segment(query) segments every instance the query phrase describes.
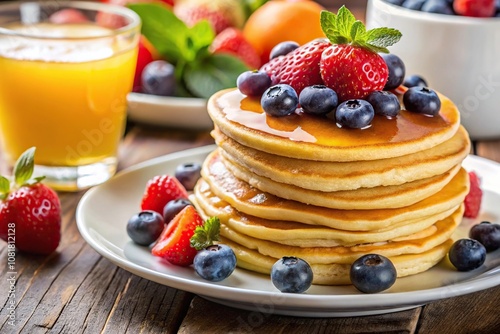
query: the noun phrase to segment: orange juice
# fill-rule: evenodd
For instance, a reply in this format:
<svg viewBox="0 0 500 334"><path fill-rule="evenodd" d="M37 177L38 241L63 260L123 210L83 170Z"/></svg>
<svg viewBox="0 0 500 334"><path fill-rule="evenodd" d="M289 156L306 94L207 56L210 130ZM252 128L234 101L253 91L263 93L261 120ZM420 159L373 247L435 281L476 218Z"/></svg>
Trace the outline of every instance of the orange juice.
<svg viewBox="0 0 500 334"><path fill-rule="evenodd" d="M0 133L5 153L10 161L15 161L28 147L37 146L35 162L40 165L49 166L79 166L92 164L110 157L116 157L118 143L121 137L126 116L126 96L132 87L137 54L136 44L124 41L112 35L110 30L90 23L83 24L54 25L47 23L42 23L18 29L29 29L30 34L36 33L44 37L70 37L71 42L58 40L41 42L23 38L13 41L6 37L0 38ZM98 39L75 39L75 37L88 36L110 36Z"/></svg>

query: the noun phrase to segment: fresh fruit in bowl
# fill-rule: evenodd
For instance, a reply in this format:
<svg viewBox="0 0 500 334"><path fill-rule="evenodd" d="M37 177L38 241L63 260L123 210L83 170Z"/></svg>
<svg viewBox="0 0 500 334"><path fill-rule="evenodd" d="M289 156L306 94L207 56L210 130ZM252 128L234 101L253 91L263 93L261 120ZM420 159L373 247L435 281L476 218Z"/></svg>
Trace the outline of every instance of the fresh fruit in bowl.
<svg viewBox="0 0 500 334"><path fill-rule="evenodd" d="M454 15L474 17L491 17L498 16L500 12L500 3L495 0L384 0L385 2L405 8L424 12L450 15Z"/></svg>
<svg viewBox="0 0 500 334"><path fill-rule="evenodd" d="M206 99L217 91L234 86L237 76L241 73L258 64L246 64L248 54L252 51L251 46L245 46L245 41L240 38L236 40L231 35L224 44L226 49L222 52L220 47L216 50L211 49L212 44L217 41L217 35L209 21L202 19L191 26L178 17L172 8L156 2L150 3L130 3L126 5L133 10L142 18L142 33L158 52L162 60L166 61L174 67L174 75L176 83L175 90L172 95L179 97L196 97ZM176 2L174 8L178 7ZM242 50L238 51L241 46Z"/></svg>

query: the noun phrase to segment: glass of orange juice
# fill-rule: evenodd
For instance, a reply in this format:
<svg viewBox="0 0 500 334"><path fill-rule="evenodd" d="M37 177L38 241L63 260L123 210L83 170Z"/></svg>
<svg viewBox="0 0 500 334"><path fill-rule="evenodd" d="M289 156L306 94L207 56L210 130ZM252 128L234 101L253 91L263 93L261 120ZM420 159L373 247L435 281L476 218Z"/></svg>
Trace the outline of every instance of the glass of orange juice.
<svg viewBox="0 0 500 334"><path fill-rule="evenodd" d="M58 190L74 191L87 188L108 180L116 171L118 146L124 131L126 116L126 96L132 89L140 30L140 19L134 12L124 7L93 2L63 1L43 2L13 2L0 4L0 138L4 155L11 165L27 148L36 147L35 164L35 174L45 175L47 184Z"/></svg>

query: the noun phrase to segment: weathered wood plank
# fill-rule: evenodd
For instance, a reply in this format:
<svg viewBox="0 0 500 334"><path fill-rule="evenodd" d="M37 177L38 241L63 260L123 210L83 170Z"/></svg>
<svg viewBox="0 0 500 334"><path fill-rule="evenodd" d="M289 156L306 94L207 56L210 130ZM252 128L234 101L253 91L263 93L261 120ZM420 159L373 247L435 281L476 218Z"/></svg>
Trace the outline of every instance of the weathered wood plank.
<svg viewBox="0 0 500 334"><path fill-rule="evenodd" d="M500 318L498 314L500 302L500 286L471 294L444 300L426 305L422 311L418 326L418 333L445 333L462 334L477 333L492 334L500 332Z"/></svg>
<svg viewBox="0 0 500 334"><path fill-rule="evenodd" d="M306 318L266 314L255 311L244 311L214 303L199 297L194 297L189 310L179 330L179 334L198 333L282 333L290 334L319 333L415 333L417 322L420 312L420 308L383 315L343 318Z"/></svg>

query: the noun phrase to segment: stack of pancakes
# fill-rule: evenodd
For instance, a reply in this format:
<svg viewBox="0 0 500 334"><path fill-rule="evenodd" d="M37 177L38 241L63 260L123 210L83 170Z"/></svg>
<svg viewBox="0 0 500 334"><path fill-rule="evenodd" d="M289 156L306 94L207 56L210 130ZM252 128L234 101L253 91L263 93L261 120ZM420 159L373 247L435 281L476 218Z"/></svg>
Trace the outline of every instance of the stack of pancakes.
<svg viewBox="0 0 500 334"><path fill-rule="evenodd" d="M216 94L209 100L208 111L216 127L212 133L218 146L205 160L200 178L191 198L204 218L217 215L222 223L221 234L222 242L229 244L236 253L239 267L262 273L269 273L273 264L282 256L295 256L306 260L313 268L315 284L348 284L350 265L363 254L375 253L389 257L394 262L399 278L425 271L440 261L446 254L452 242L451 236L463 217L463 202L468 190L468 173L460 166L470 149L469 137L460 123L459 113L453 103L443 96L440 114L434 117L414 114L404 110L394 119L377 116L368 129L341 129L330 119L300 113L280 118L266 115L257 100L244 96L237 90L226 90Z"/></svg>

